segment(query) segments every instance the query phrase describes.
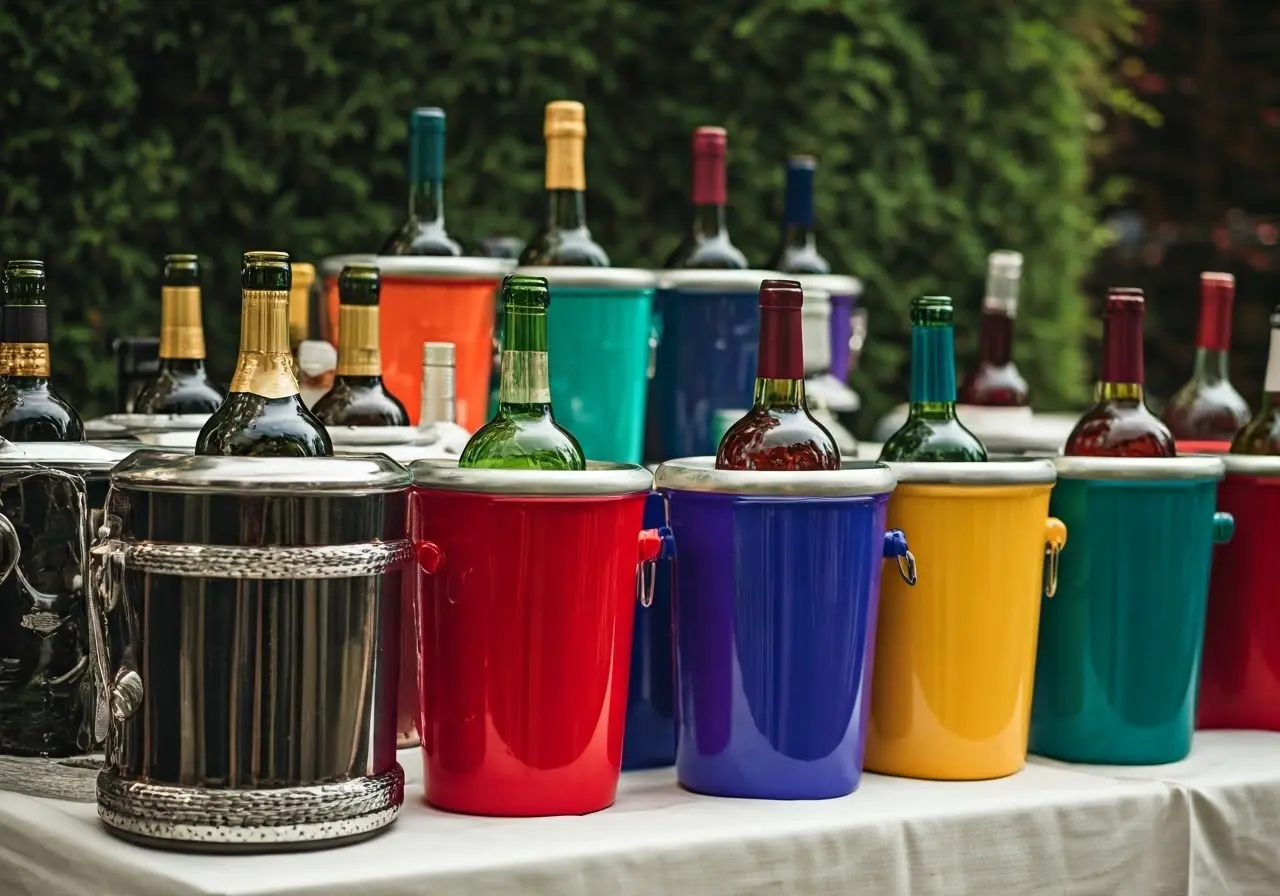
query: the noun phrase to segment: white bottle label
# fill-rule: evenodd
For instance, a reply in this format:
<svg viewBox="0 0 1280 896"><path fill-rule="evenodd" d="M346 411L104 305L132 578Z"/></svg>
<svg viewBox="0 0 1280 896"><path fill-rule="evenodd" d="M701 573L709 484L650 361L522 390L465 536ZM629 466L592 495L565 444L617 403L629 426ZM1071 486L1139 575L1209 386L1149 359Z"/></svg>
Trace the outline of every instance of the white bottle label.
<svg viewBox="0 0 1280 896"><path fill-rule="evenodd" d="M1271 330L1269 351L1264 384L1264 391L1268 393L1280 393L1280 328L1275 328Z"/></svg>

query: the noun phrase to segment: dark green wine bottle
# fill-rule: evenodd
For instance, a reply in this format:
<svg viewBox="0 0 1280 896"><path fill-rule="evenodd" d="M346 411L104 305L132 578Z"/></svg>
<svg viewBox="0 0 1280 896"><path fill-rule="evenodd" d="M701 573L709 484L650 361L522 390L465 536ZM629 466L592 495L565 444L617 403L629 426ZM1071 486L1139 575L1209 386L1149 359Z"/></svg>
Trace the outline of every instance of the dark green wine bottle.
<svg viewBox="0 0 1280 896"><path fill-rule="evenodd" d="M985 447L958 419L956 409L957 392L954 348L953 307L950 297L929 297L915 298L911 308L911 389L908 420L883 444L880 461L979 462L988 460Z"/></svg>
<svg viewBox="0 0 1280 896"><path fill-rule="evenodd" d="M276 457L332 456L332 442L322 423L302 404L290 350L288 309L291 284L291 269L287 252L246 252L242 270L241 336L237 365L228 396L202 429L197 439L195 454Z"/></svg>
<svg viewBox="0 0 1280 896"><path fill-rule="evenodd" d="M545 185L548 204L547 219L538 234L525 246L518 262L523 266L548 266L552 265L609 267L610 261L604 250L594 240L586 223L584 148L586 132L584 105L574 101L553 101L545 107L544 132L546 144Z"/></svg>
<svg viewBox="0 0 1280 896"><path fill-rule="evenodd" d="M4 377L0 390L0 437L16 442L85 441L84 430L79 414L55 392L51 384L48 311L46 301L47 282L43 262L36 260L8 261L3 274L3 341L0 345L0 376Z"/></svg>
<svg viewBox="0 0 1280 896"><path fill-rule="evenodd" d="M189 254L173 254L165 257L161 303L161 331L158 372L143 387L134 404L135 413L169 415L192 414L212 414L221 405L224 395L209 378L205 362L205 344L202 321L199 257Z"/></svg>
<svg viewBox="0 0 1280 896"><path fill-rule="evenodd" d="M311 408L315 416L328 426L409 426L409 419L403 404L387 390L383 381L380 354L380 326L379 313L380 275L375 265L347 265L339 275L339 332L338 356L333 387Z"/></svg>
<svg viewBox="0 0 1280 896"><path fill-rule="evenodd" d="M387 239L379 254L391 256L461 256L463 252L459 243L450 237L445 226L444 199L444 177L445 113L440 108L425 107L412 110L409 119L409 135L408 176L409 188L407 220Z"/></svg>
<svg viewBox="0 0 1280 896"><path fill-rule="evenodd" d="M556 423L552 409L549 378L547 313L549 298L547 281L540 277L508 275L503 282L504 325L499 408L495 416L471 437L459 459L459 467L536 470L584 470L585 462L581 447L573 435Z"/></svg>

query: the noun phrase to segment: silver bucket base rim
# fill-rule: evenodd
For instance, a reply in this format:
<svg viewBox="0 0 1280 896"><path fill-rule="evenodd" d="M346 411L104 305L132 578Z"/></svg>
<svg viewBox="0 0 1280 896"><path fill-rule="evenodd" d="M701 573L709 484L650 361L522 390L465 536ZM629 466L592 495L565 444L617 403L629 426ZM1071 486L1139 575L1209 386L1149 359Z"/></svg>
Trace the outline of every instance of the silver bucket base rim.
<svg viewBox="0 0 1280 896"><path fill-rule="evenodd" d="M98 816L113 833L144 845L181 851L254 852L292 851L337 846L370 837L394 822L402 809L404 794L404 771L397 762L388 771L373 776L334 783L258 790L224 790L175 786L125 779L112 769L104 769L97 779Z"/></svg>

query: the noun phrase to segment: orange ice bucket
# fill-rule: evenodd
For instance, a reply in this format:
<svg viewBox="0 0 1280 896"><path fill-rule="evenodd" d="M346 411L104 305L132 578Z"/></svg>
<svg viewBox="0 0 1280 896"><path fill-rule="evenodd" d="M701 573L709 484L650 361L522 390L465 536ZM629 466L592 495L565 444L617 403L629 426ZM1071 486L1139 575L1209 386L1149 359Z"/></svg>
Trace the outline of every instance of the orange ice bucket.
<svg viewBox="0 0 1280 896"><path fill-rule="evenodd" d="M423 342L449 342L455 345L456 370L455 374L457 423L473 432L488 419L489 386L492 366L495 295L503 277L515 266L513 260L492 258L347 255L326 258L321 266L325 292L328 331L335 342L339 339L337 277L346 264L377 264L382 275L380 329L383 376L387 388L403 403L414 426L419 422L421 400L422 350Z"/></svg>

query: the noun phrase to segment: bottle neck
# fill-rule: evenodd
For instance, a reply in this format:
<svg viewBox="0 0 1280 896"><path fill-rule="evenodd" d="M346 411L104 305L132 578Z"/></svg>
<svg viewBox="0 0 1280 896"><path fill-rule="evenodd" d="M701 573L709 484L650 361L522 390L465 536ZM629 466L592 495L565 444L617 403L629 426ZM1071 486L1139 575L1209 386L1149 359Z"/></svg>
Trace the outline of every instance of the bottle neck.
<svg viewBox="0 0 1280 896"><path fill-rule="evenodd" d="M4 341L0 345L0 376L7 377L10 384L24 388L29 388L46 385L51 373L49 342L48 309L46 305L18 305L5 305L3 312L3 325Z"/></svg>
<svg viewBox="0 0 1280 896"><path fill-rule="evenodd" d="M546 138L545 188L548 194L548 212L549 224L553 229L564 230L580 229L586 227L585 198L584 138L576 135L560 135Z"/></svg>
<svg viewBox="0 0 1280 896"><path fill-rule="evenodd" d="M1143 397L1144 371L1143 338L1142 330L1143 314L1131 310L1108 313L1103 318L1103 360L1096 395L1098 401L1141 401Z"/></svg>
<svg viewBox="0 0 1280 896"><path fill-rule="evenodd" d="M912 327L911 348L911 377L909 415L939 420L955 418L957 393L955 369L954 330L951 325L916 325Z"/></svg>
<svg viewBox="0 0 1280 896"><path fill-rule="evenodd" d="M415 181L410 184L408 209L410 218L421 222L433 224L443 229L445 225L444 202L444 186L442 181Z"/></svg>
<svg viewBox="0 0 1280 896"><path fill-rule="evenodd" d="M1268 409L1280 407L1280 327L1273 327L1270 332L1270 344L1264 380L1263 406Z"/></svg>
<svg viewBox="0 0 1280 896"><path fill-rule="evenodd" d="M783 248L816 252L816 234L812 224L802 224L790 222L784 224L782 240Z"/></svg>
<svg viewBox="0 0 1280 896"><path fill-rule="evenodd" d="M803 407L804 400L803 333L801 308L761 307L758 347L758 365L753 402L758 407L793 408Z"/></svg>
<svg viewBox="0 0 1280 896"><path fill-rule="evenodd" d="M499 397L501 414L546 415L551 413L551 402L547 342L547 316L545 310L527 308L509 304L504 307L503 344Z"/></svg>
<svg viewBox="0 0 1280 896"><path fill-rule="evenodd" d="M339 378L380 378L382 374L380 354L380 308L376 305L363 305L341 304L339 308L339 338L335 376Z"/></svg>
<svg viewBox="0 0 1280 896"><path fill-rule="evenodd" d="M1202 347L1197 348L1193 371L1193 378L1209 383L1225 382L1229 380L1229 352Z"/></svg>
<svg viewBox="0 0 1280 896"><path fill-rule="evenodd" d="M192 376L202 374L206 371L205 359L181 358L168 358L160 357L158 368L160 373L178 376Z"/></svg>
<svg viewBox="0 0 1280 896"><path fill-rule="evenodd" d="M1231 334L1231 298L1216 290L1206 293L1202 297L1197 334L1197 351L1193 376L1209 382L1228 381L1228 362Z"/></svg>
<svg viewBox="0 0 1280 896"><path fill-rule="evenodd" d="M240 344L236 370L230 386L230 392L250 393L269 399L281 398L299 395L299 390L290 349L288 320L289 292L284 290L244 289L242 293L242 306Z"/></svg>
<svg viewBox="0 0 1280 896"><path fill-rule="evenodd" d="M452 423L456 421L455 402L455 367L447 365L429 365L423 367L422 390L419 427L423 428L435 423Z"/></svg>
<svg viewBox="0 0 1280 896"><path fill-rule="evenodd" d="M693 210L692 233L699 240L711 239L719 237L728 239L728 232L726 218L726 207L722 204L705 204L694 206Z"/></svg>
<svg viewBox="0 0 1280 896"><path fill-rule="evenodd" d="M201 289L195 286L166 286L162 287L161 306L161 330L159 354L162 363L167 360L203 360L205 356L205 342L202 324Z"/></svg>
<svg viewBox="0 0 1280 896"><path fill-rule="evenodd" d="M586 228L585 192L581 190L548 188L548 224L551 229L561 231L578 230Z"/></svg>
<svg viewBox="0 0 1280 896"><path fill-rule="evenodd" d="M1008 365L1012 360L1012 351L1014 318L997 311L984 310L981 321L980 332L979 356L981 364L998 367Z"/></svg>

